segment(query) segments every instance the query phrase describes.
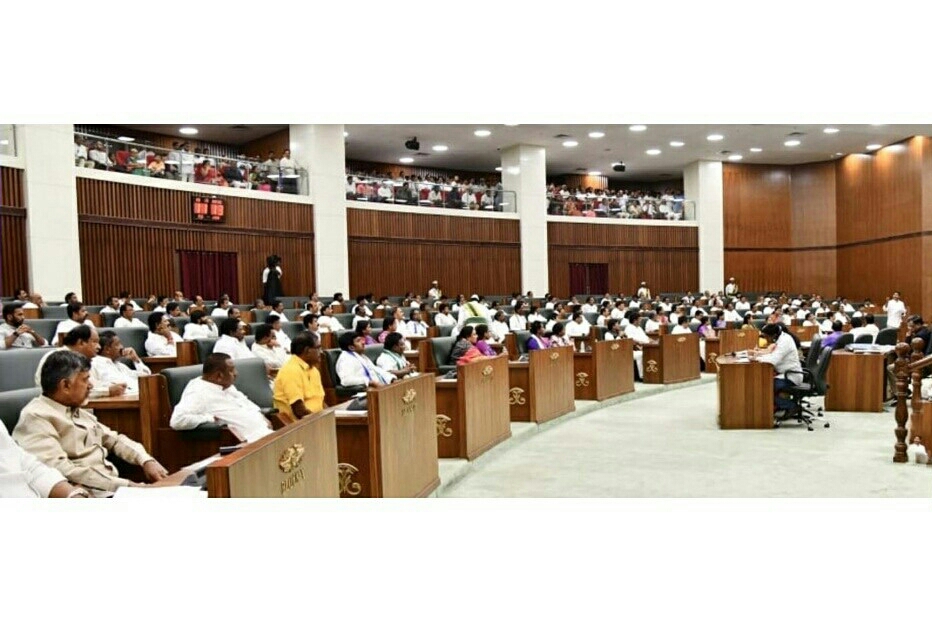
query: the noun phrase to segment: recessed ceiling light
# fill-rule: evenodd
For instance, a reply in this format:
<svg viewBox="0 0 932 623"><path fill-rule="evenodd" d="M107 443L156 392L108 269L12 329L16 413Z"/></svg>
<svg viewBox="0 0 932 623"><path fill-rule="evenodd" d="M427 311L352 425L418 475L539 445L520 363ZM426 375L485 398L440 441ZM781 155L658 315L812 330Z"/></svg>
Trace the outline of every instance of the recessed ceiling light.
<svg viewBox="0 0 932 623"><path fill-rule="evenodd" d="M596 139L603 138L605 135L605 133L600 131L592 131L594 132L589 132L588 136L591 138Z"/></svg>
<svg viewBox="0 0 932 623"><path fill-rule="evenodd" d="M641 132L646 130L648 126L644 125L638 125L633 125L629 126L629 130L635 132Z"/></svg>
<svg viewBox="0 0 932 623"><path fill-rule="evenodd" d="M7 146L5 145L9 145L9 140L5 139L1 140L0 141L0 145Z"/></svg>
<svg viewBox="0 0 932 623"><path fill-rule="evenodd" d="M685 145L685 143L681 141L672 141L668 144L672 147L681 147Z"/></svg>
<svg viewBox="0 0 932 623"><path fill-rule="evenodd" d="M520 124L502 124L509 127L515 127L519 125Z"/></svg>
<svg viewBox="0 0 932 623"><path fill-rule="evenodd" d="M593 176L599 176L603 174L599 171L590 171L589 170L588 175Z"/></svg>
<svg viewBox="0 0 932 623"><path fill-rule="evenodd" d="M837 152L836 151L835 156L842 156L845 154L842 152Z"/></svg>
<svg viewBox="0 0 932 623"><path fill-rule="evenodd" d="M414 159L411 157L403 157L399 159L399 162L405 164L409 164L414 162Z"/></svg>
<svg viewBox="0 0 932 623"><path fill-rule="evenodd" d="M439 152L443 152L448 150L448 145L439 144L438 145L434 145L432 148L433 150Z"/></svg>
<svg viewBox="0 0 932 623"><path fill-rule="evenodd" d="M794 147L799 145L802 143L798 140L793 139L784 142L784 145L790 147Z"/></svg>
<svg viewBox="0 0 932 623"><path fill-rule="evenodd" d="M128 142L135 140L134 137L124 136L120 136L117 140L119 141Z"/></svg>
<svg viewBox="0 0 932 623"><path fill-rule="evenodd" d="M343 134L344 138L347 138L349 135L347 131L344 131Z"/></svg>
<svg viewBox="0 0 932 623"><path fill-rule="evenodd" d="M733 161L739 161L743 159L743 156L739 154L735 154L728 156L728 160Z"/></svg>
<svg viewBox="0 0 932 623"><path fill-rule="evenodd" d="M660 149L654 148L650 149L649 149L644 152L648 155L654 156L658 155L662 153Z"/></svg>
<svg viewBox="0 0 932 623"><path fill-rule="evenodd" d="M474 135L478 137L487 137L491 135L491 131L483 129L478 130L474 131Z"/></svg>
<svg viewBox="0 0 932 623"><path fill-rule="evenodd" d="M611 166L617 166L623 164L620 162L615 162L611 163Z"/></svg>
<svg viewBox="0 0 932 623"><path fill-rule="evenodd" d="M570 148L578 146L578 142L574 140L567 140L562 143L563 146L566 147Z"/></svg>
<svg viewBox="0 0 932 623"><path fill-rule="evenodd" d="M832 127L828 127L823 129L823 132L827 134L834 134L839 132L840 130L837 128Z"/></svg>
<svg viewBox="0 0 932 623"><path fill-rule="evenodd" d="M883 146L880 144L870 144L865 147L869 150L876 150L881 148Z"/></svg>
<svg viewBox="0 0 932 623"><path fill-rule="evenodd" d="M716 141L720 141L724 139L724 136L720 134L712 134L707 136L707 140L715 142Z"/></svg>
<svg viewBox="0 0 932 623"><path fill-rule="evenodd" d="M502 167L500 166L495 168L495 171L500 172L502 171Z"/></svg>
<svg viewBox="0 0 932 623"><path fill-rule="evenodd" d="M199 132L196 128L190 127L183 127L178 130L179 134L188 135L195 135Z"/></svg>
<svg viewBox="0 0 932 623"><path fill-rule="evenodd" d="M750 151L753 152L757 153L762 152L762 149L758 147L754 147L750 148Z"/></svg>

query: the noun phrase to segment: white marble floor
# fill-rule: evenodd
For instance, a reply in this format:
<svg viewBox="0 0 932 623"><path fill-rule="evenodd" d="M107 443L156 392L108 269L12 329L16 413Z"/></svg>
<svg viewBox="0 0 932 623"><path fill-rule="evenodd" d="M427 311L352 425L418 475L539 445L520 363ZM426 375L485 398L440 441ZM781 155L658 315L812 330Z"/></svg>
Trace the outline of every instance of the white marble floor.
<svg viewBox="0 0 932 623"><path fill-rule="evenodd" d="M722 431L717 428L717 388L713 382L626 402L601 409L544 430L473 467L464 477L441 492L442 497L929 497L932 492L932 466L892 463L895 424L892 413L830 413L824 418L832 424L827 430L818 424L812 432L793 423L776 430L752 431Z"/></svg>

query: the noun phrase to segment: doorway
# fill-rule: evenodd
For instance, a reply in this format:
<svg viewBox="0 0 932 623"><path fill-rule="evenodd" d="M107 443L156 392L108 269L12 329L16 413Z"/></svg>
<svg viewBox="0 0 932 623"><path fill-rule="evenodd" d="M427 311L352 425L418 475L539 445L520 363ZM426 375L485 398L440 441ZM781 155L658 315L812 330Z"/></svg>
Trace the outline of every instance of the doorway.
<svg viewBox="0 0 932 623"><path fill-rule="evenodd" d="M570 296L581 294L585 294L600 295L608 292L608 264L604 263L569 263L569 270Z"/></svg>
<svg viewBox="0 0 932 623"><path fill-rule="evenodd" d="M184 294L190 299L199 294L206 300L217 300L221 294L228 294L233 302L240 302L238 287L237 253L178 250L181 284Z"/></svg>

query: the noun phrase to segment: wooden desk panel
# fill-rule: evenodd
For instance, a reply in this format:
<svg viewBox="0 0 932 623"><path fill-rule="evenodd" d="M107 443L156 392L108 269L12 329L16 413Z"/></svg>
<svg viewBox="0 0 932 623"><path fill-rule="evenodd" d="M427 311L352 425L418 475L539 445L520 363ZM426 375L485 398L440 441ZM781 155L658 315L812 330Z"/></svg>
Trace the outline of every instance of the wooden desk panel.
<svg viewBox="0 0 932 623"><path fill-rule="evenodd" d="M506 357L501 356L491 359L480 360L457 368L458 376L456 380L436 379L438 454L440 458L465 458L471 460L511 436L508 398L509 392L508 366ZM449 422L442 419L439 415L449 418Z"/></svg>
<svg viewBox="0 0 932 623"><path fill-rule="evenodd" d="M736 363L731 357L721 356L718 361L718 374L717 379L719 402L719 428L724 429L773 429L773 412L774 406L773 385L774 367L768 363L756 362Z"/></svg>
<svg viewBox="0 0 932 623"><path fill-rule="evenodd" d="M592 352L574 353L574 394L577 400L602 400L634 391L633 350L633 341L628 339L595 342Z"/></svg>
<svg viewBox="0 0 932 623"><path fill-rule="evenodd" d="M760 331L756 329L728 329L719 331L717 339L706 339L706 372L717 372L716 360L721 355L757 348Z"/></svg>
<svg viewBox="0 0 932 623"><path fill-rule="evenodd" d="M729 352L721 348L721 339L718 337L714 338L707 338L704 340L705 344L705 372L715 373L718 369L716 363L717 359L722 352Z"/></svg>
<svg viewBox="0 0 932 623"><path fill-rule="evenodd" d="M106 397L88 401L87 409L93 409L95 417L104 425L142 444L148 453L154 455L153 439L150 430L144 426L142 421L139 396L130 396Z"/></svg>
<svg viewBox="0 0 932 623"><path fill-rule="evenodd" d="M832 353L826 379L829 386L825 398L825 411L882 412L885 374L883 355L876 353L856 354L835 349Z"/></svg>
<svg viewBox="0 0 932 623"><path fill-rule="evenodd" d="M801 342L810 342L815 335L819 335L819 327L815 326L793 326L788 328L797 338Z"/></svg>
<svg viewBox="0 0 932 623"><path fill-rule="evenodd" d="M336 429L333 407L304 418L272 434L245 446L239 450L210 464L206 470L209 497L270 498L339 497L341 475L338 464Z"/></svg>
<svg viewBox="0 0 932 623"><path fill-rule="evenodd" d="M176 357L142 357L143 361L150 369L153 375L158 374L166 368L199 364L197 353L196 344L192 341L182 341L180 338L175 340L176 346Z"/></svg>
<svg viewBox="0 0 932 623"><path fill-rule="evenodd" d="M644 382L654 384L666 384L686 381L700 378L699 353L699 336L697 333L660 336L658 345L644 345L643 350L643 356Z"/></svg>
<svg viewBox="0 0 932 623"><path fill-rule="evenodd" d="M529 352L529 362L509 362L509 394L510 420L543 423L575 410L574 394L573 347L562 347Z"/></svg>

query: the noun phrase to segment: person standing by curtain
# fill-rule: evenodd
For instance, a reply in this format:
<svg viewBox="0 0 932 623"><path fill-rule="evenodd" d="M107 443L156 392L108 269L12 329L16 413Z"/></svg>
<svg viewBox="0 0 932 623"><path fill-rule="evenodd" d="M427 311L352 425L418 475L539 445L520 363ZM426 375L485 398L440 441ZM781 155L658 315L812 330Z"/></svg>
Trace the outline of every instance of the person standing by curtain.
<svg viewBox="0 0 932 623"><path fill-rule="evenodd" d="M264 301L269 302L276 300L284 296L281 283L281 276L282 272L281 265L281 258L276 255L272 255L267 258L267 267L262 271L263 294Z"/></svg>

